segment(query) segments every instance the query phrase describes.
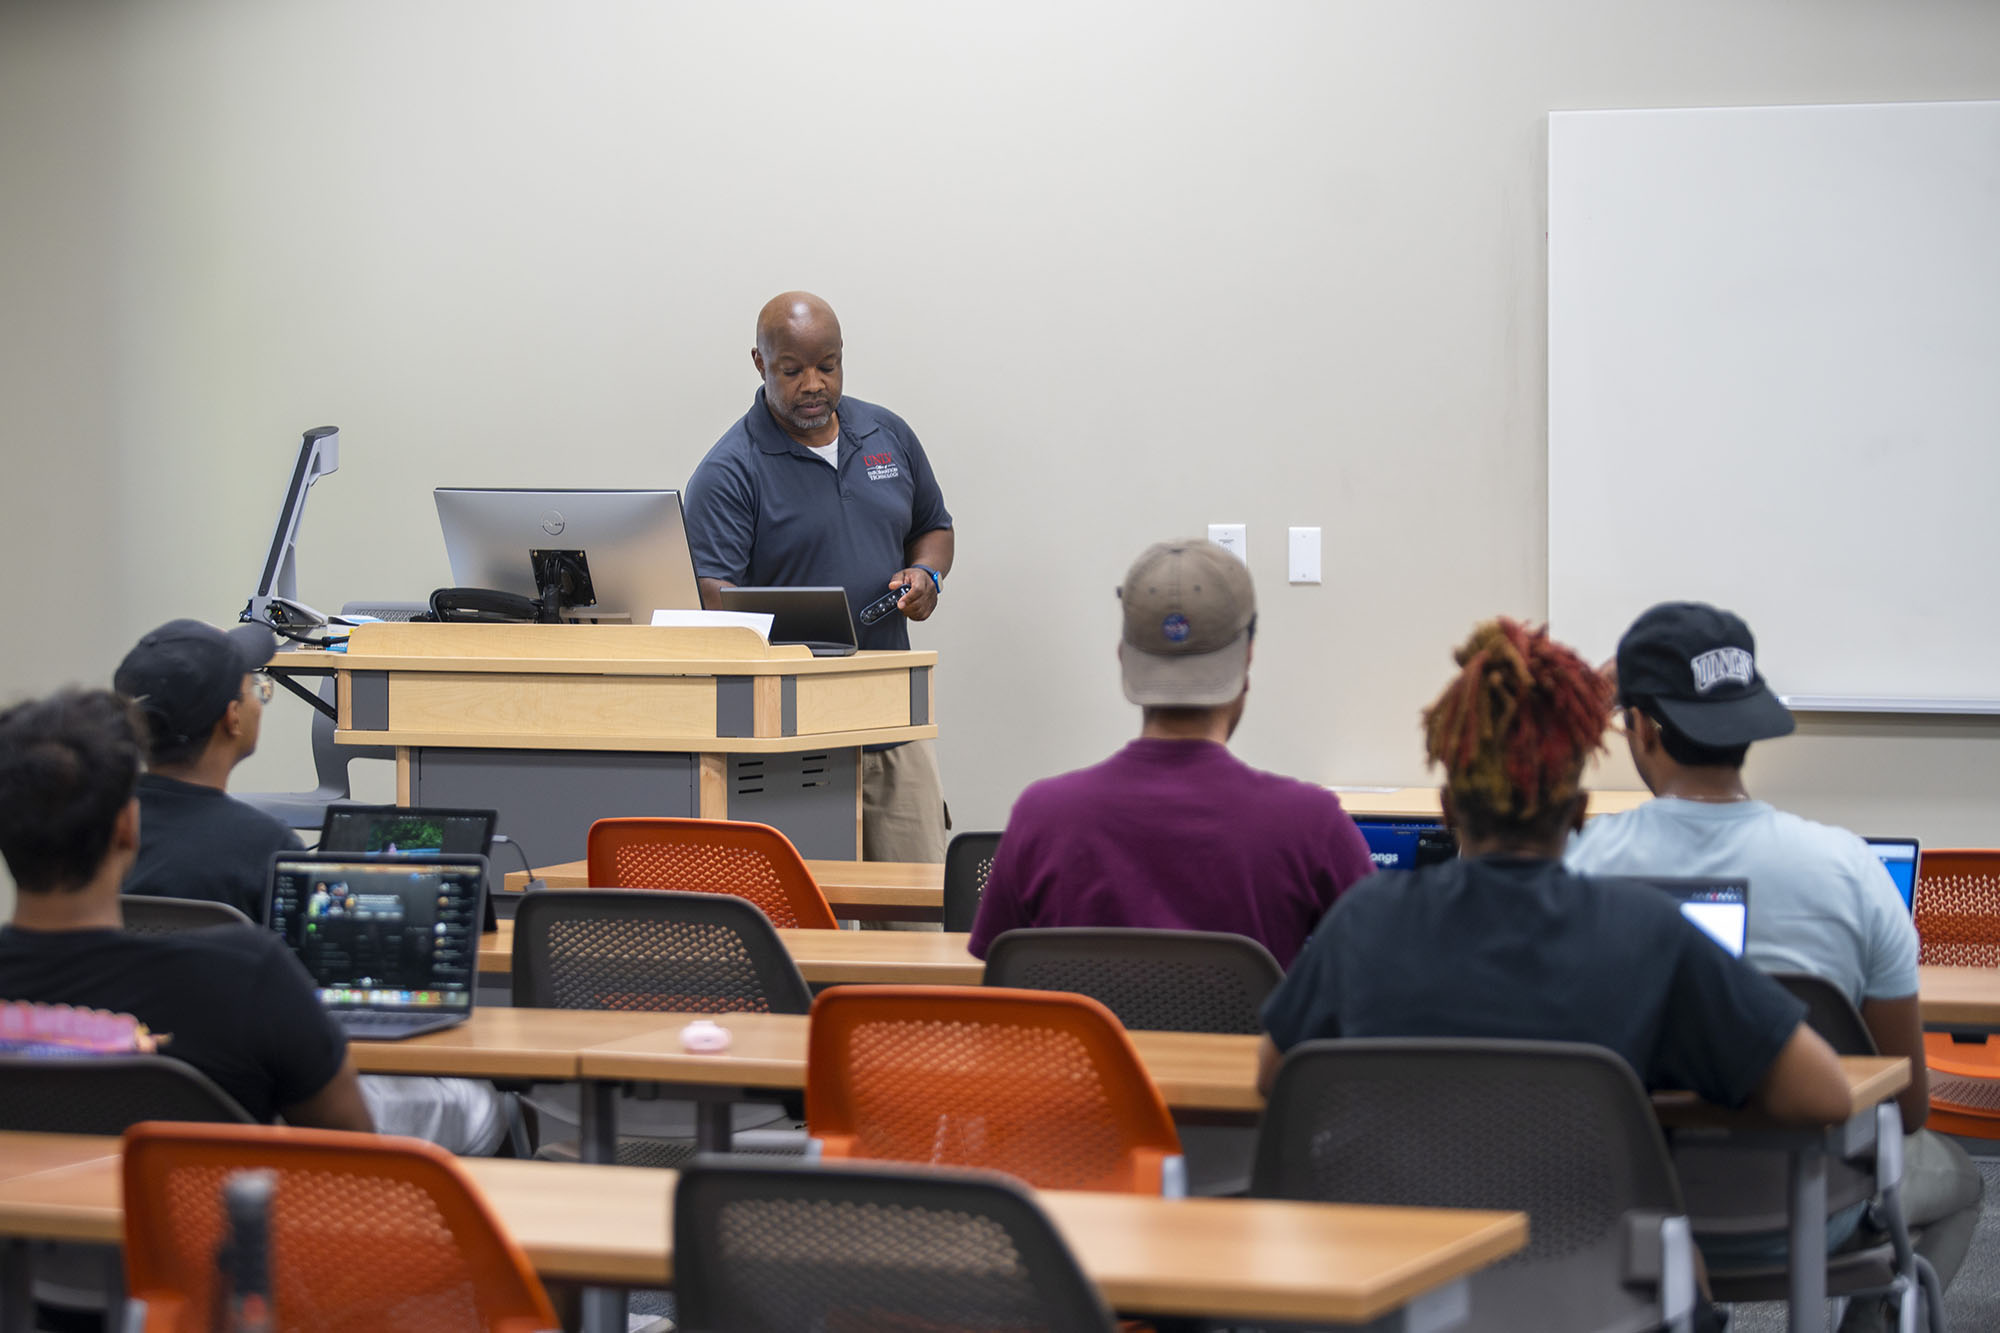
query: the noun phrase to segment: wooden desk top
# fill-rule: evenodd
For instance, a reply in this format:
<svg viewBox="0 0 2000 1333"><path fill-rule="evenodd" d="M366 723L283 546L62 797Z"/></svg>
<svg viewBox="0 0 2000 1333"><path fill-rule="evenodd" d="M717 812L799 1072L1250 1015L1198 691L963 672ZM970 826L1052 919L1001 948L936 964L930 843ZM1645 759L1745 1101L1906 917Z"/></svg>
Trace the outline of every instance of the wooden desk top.
<svg viewBox="0 0 2000 1333"><path fill-rule="evenodd" d="M579 1051L592 1045L660 1028L667 1016L647 1013L494 1007L479 1008L467 1022L451 1029L397 1041L359 1040L350 1042L350 1049L360 1072L479 1078L525 1078L572 1082L580 1076Z"/></svg>
<svg viewBox="0 0 2000 1333"><path fill-rule="evenodd" d="M1441 804L1437 787L1409 787L1384 790L1374 788L1330 786L1349 815L1358 820L1441 817ZM1634 808L1651 798L1649 791L1593 790L1588 793L1587 816L1618 813Z"/></svg>
<svg viewBox="0 0 2000 1333"><path fill-rule="evenodd" d="M927 931L860 931L781 928L778 933L808 983L879 983L977 985L983 980L984 963L967 952L968 934ZM489 976L511 974L514 922L503 919L495 932L481 935L478 971Z"/></svg>
<svg viewBox="0 0 2000 1333"><path fill-rule="evenodd" d="M0 1133L0 1181L9 1181L90 1161L117 1151L116 1142L99 1136L75 1135Z"/></svg>
<svg viewBox="0 0 2000 1333"><path fill-rule="evenodd" d="M935 667L938 654L929 650L861 651L846 657L814 657L804 645L769 645L753 631L738 627L714 628L571 624L565 626L380 622L356 626L345 652L290 648L274 657L271 670L321 674L339 670L473 672L523 674L676 675L818 675Z"/></svg>
<svg viewBox="0 0 2000 1333"><path fill-rule="evenodd" d="M1375 1207L1229 1199L1163 1199L1138 1196L1042 1191L1038 1198L1109 1303L1138 1313L1206 1315L1217 1318L1367 1321L1400 1308L1417 1295L1503 1258L1526 1244L1527 1220L1521 1213ZM627 1167L469 1159L461 1162L544 1277L604 1284L665 1285L672 1281L671 1202L676 1173ZM0 1183L0 1235L115 1243L121 1233L122 1211L117 1140L97 1138L82 1162ZM17 1142L41 1136L0 1134L0 1159L39 1148Z"/></svg>
<svg viewBox="0 0 2000 1333"><path fill-rule="evenodd" d="M735 1014L718 1018L733 1036L730 1049L719 1053L689 1053L680 1046L679 1030L696 1015L672 1015L655 1031L603 1042L580 1052L582 1077L702 1085L794 1089L804 1087L809 1019L803 1015ZM1164 1032L1131 1033L1137 1052L1168 1104L1178 1110L1256 1113L1263 1105L1255 1084L1258 1037Z"/></svg>
<svg viewBox="0 0 2000 1333"><path fill-rule="evenodd" d="M1842 1057L1838 1060L1848 1081L1851 1101L1850 1117L1889 1099L1908 1085L1910 1074L1908 1060L1902 1057ZM1663 1125L1672 1128L1712 1127L1732 1129L1772 1127L1772 1122L1752 1111L1721 1108L1704 1102L1689 1092L1654 1092L1653 1099L1656 1114Z"/></svg>
<svg viewBox="0 0 2000 1333"><path fill-rule="evenodd" d="M1919 968L1919 993L1921 1016L1924 1023L1957 1025L1966 1027L1989 1026L2000 1027L2000 968L1926 965Z"/></svg>
<svg viewBox="0 0 2000 1333"><path fill-rule="evenodd" d="M942 911L943 871L942 863L916 862L876 862L841 860L806 860L806 865L830 903L837 908L844 905L925 908L938 913ZM533 872L551 889L577 889L589 887L586 862L580 860L539 868ZM528 875L518 871L504 875L503 890L516 893L524 890Z"/></svg>

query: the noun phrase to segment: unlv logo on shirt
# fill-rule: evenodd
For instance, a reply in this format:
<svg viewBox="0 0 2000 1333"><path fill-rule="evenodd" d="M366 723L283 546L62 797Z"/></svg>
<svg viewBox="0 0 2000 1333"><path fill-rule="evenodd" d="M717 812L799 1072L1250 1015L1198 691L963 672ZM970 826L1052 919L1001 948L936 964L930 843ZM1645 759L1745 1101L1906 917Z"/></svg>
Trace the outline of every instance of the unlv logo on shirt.
<svg viewBox="0 0 2000 1333"><path fill-rule="evenodd" d="M862 459L868 479L872 481L881 481L895 478L901 475L891 452L885 451L878 453L864 455Z"/></svg>

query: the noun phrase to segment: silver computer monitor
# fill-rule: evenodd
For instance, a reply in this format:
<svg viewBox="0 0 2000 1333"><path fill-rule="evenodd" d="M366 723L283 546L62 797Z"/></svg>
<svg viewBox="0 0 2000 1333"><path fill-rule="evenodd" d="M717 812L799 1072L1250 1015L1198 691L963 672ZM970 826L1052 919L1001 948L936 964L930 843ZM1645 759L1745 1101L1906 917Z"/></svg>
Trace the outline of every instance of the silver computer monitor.
<svg viewBox="0 0 2000 1333"><path fill-rule="evenodd" d="M672 490L437 488L434 495L454 582L460 586L495 589L532 598L541 594L551 561L563 562L571 574L571 593L565 595L564 618L648 624L655 610L692 610L701 607L678 491ZM587 581L577 584L575 574L587 574Z"/></svg>

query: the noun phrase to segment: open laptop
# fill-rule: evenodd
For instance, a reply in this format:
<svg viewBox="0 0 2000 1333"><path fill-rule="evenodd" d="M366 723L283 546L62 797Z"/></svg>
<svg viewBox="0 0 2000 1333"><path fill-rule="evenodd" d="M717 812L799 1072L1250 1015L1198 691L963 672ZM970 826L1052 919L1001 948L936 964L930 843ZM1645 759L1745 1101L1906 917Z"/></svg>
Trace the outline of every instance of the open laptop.
<svg viewBox="0 0 2000 1333"><path fill-rule="evenodd" d="M1868 837L1866 841L1888 871L1907 907L1913 909L1914 893L1920 853L1919 841L1912 838Z"/></svg>
<svg viewBox="0 0 2000 1333"><path fill-rule="evenodd" d="M497 819L495 810L341 804L326 808L317 851L374 854L423 851L490 857ZM491 896L487 898L480 929L489 934L498 928Z"/></svg>
<svg viewBox="0 0 2000 1333"><path fill-rule="evenodd" d="M859 641L845 590L839 587L734 587L722 589L717 597L721 610L770 613L773 619L768 640L773 644L805 644L817 656L845 656L855 653Z"/></svg>
<svg viewBox="0 0 2000 1333"><path fill-rule="evenodd" d="M1591 876L1599 880L1618 880L1649 885L1675 898L1683 915L1712 938L1733 956L1741 957L1747 942L1747 904L1749 889L1748 880L1692 877L1646 876Z"/></svg>
<svg viewBox="0 0 2000 1333"><path fill-rule="evenodd" d="M310 974L321 1005L352 1038L398 1039L457 1025L471 1015L476 993L479 925L484 905L487 869L485 857L405 852L367 856L327 852L279 853L273 862L267 919Z"/></svg>
<svg viewBox="0 0 2000 1333"><path fill-rule="evenodd" d="M1369 848L1371 858L1377 870L1421 868L1456 856L1456 836L1437 819L1413 818L1388 820L1357 820L1356 824Z"/></svg>

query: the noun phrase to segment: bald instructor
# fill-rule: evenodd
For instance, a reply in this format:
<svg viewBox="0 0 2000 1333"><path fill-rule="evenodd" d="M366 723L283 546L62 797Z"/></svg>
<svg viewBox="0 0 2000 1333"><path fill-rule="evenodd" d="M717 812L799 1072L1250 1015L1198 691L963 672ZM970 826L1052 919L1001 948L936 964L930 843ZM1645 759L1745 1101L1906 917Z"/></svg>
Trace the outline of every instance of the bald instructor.
<svg viewBox="0 0 2000 1333"><path fill-rule="evenodd" d="M787 292L768 301L759 315L751 360L763 382L749 411L722 436L697 467L686 487L686 522L703 603L714 607L719 590L732 586L841 586L846 590L862 649L909 649L907 622L932 615L955 554L952 521L923 448L908 424L886 409L843 395L842 337L838 319L825 301L805 292ZM863 750L863 857L869 860L942 861L945 848L944 805L932 740ZM904 588L896 614L862 627L859 611L895 586Z"/></svg>

